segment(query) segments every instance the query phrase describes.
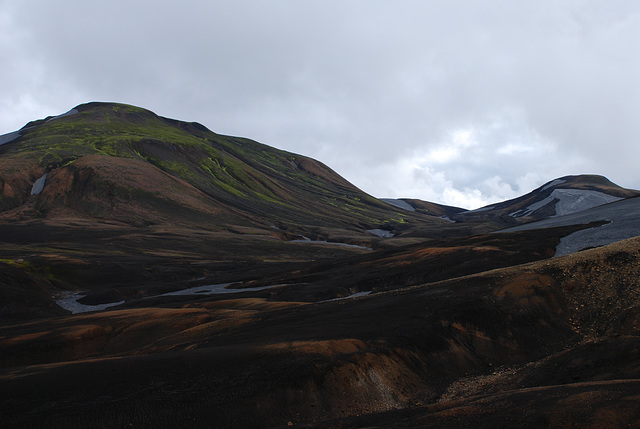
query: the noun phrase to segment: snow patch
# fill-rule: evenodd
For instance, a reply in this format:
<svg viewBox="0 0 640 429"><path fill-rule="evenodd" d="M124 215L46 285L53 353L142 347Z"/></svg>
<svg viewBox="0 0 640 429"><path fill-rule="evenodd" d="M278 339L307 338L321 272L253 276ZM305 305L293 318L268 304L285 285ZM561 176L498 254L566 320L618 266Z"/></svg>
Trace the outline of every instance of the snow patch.
<svg viewBox="0 0 640 429"><path fill-rule="evenodd" d="M31 195L37 195L41 193L45 185L47 175L45 172L45 174L34 182L33 187L32 185Z"/></svg>
<svg viewBox="0 0 640 429"><path fill-rule="evenodd" d="M550 217L555 217L580 212L598 206L621 200L621 198L597 191L573 189L555 189L548 197L529 206L525 209L519 210L510 214L510 216L515 217L528 216L557 199L555 209L555 215Z"/></svg>
<svg viewBox="0 0 640 429"><path fill-rule="evenodd" d="M531 205L524 209L519 210L515 212L508 214L513 217L518 217L527 216L540 209L550 203L555 199L554 195L557 190L554 190L552 194L546 198Z"/></svg>
<svg viewBox="0 0 640 429"><path fill-rule="evenodd" d="M554 186L559 185L566 182L566 180L562 179L556 179L544 186L540 191L544 191Z"/></svg>
<svg viewBox="0 0 640 429"><path fill-rule="evenodd" d="M415 212L415 208L405 201L400 199L381 198L383 199L380 200L385 202L401 209L413 212Z"/></svg>
<svg viewBox="0 0 640 429"><path fill-rule="evenodd" d="M11 142L12 141L16 140L17 138L21 137L20 131L16 131L14 132L9 133L2 135L0 135L0 146Z"/></svg>
<svg viewBox="0 0 640 429"><path fill-rule="evenodd" d="M622 198L613 196L602 192L586 190L568 190L558 189L553 192L558 194L560 200L556 205L556 216L560 216L586 210L598 206L621 200Z"/></svg>
<svg viewBox="0 0 640 429"><path fill-rule="evenodd" d="M396 235L389 231L381 229L372 229L366 231L368 232L382 238L391 238L395 236L393 235Z"/></svg>
<svg viewBox="0 0 640 429"><path fill-rule="evenodd" d="M599 227L585 229L563 237L557 247L555 256L560 256L576 252L582 249L601 246L634 237L640 236L640 224L638 220L640 216L640 199L630 198L609 204L596 207L569 215L550 218L502 230L496 233L531 230L561 226L587 224L593 222L603 221L607 223Z"/></svg>

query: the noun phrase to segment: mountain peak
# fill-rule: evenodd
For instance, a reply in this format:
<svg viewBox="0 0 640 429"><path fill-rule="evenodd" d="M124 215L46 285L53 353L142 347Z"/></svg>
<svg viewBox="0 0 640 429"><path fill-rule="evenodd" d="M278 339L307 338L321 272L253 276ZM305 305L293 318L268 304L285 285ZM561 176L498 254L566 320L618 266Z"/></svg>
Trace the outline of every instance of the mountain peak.
<svg viewBox="0 0 640 429"><path fill-rule="evenodd" d="M621 191L625 194L624 190L625 189L610 181L606 176L591 174L583 174L579 175L568 175L555 179L544 184L534 192L541 192L551 188L565 188L606 190L611 193L616 193Z"/></svg>

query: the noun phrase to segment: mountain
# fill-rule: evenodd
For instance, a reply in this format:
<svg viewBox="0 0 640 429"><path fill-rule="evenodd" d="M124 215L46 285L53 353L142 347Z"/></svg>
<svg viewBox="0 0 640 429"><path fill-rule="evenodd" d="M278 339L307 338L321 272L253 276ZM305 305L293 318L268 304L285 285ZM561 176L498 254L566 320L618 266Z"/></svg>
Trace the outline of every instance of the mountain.
<svg viewBox="0 0 640 429"><path fill-rule="evenodd" d="M66 428L103 427L445 427L631 427L639 422L640 291L640 200L638 191L624 189L597 175L560 177L519 198L472 211L409 198L380 200L363 193L319 161L240 138L216 134L200 124L167 119L139 107L110 103L88 103L59 116L34 121L0 138L0 412L3 426Z"/></svg>
<svg viewBox="0 0 640 429"><path fill-rule="evenodd" d="M567 215L623 199L640 195L639 191L622 188L602 176L594 175L579 175L562 177L549 182L529 193L517 198L477 209L454 214L453 218L457 220L469 221L475 219L484 219L496 218L501 219L508 223L521 223Z"/></svg>
<svg viewBox="0 0 640 429"><path fill-rule="evenodd" d="M640 212L640 198L633 197L594 207L589 209L561 216L549 218L502 230L502 232L533 231L572 225L593 225L595 227L578 231L563 237L556 249L555 256L560 256L577 252L586 249L610 244L631 237L640 236L640 226L638 219Z"/></svg>
<svg viewBox="0 0 640 429"><path fill-rule="evenodd" d="M43 219L77 218L119 222L137 226L178 223L209 229L221 229L235 226L261 229L331 241L333 235L371 237L368 229L388 228L392 225L439 225L437 221L404 213L362 192L323 164L307 157L279 150L247 139L218 135L201 125L164 118L142 108L112 103L90 103L77 107L62 115L32 122L17 132L7 136L0 148L0 207L4 219Z"/></svg>

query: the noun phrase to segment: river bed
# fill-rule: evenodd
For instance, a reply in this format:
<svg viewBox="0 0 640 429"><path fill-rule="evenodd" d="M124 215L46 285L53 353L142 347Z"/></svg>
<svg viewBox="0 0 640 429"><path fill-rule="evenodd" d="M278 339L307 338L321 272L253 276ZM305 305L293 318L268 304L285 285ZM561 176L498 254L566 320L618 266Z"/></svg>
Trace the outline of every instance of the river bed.
<svg viewBox="0 0 640 429"><path fill-rule="evenodd" d="M199 286L148 297L146 298L155 298L161 296L205 295L222 294L250 292L263 290L280 286L284 286L284 284L271 285L267 286L248 288L226 288L233 283L218 284ZM77 301L87 296L78 292L74 293L69 292L65 292L61 299L56 300L56 304L74 314L104 310L111 307L124 304L125 300L110 303L106 303L95 305L85 305Z"/></svg>

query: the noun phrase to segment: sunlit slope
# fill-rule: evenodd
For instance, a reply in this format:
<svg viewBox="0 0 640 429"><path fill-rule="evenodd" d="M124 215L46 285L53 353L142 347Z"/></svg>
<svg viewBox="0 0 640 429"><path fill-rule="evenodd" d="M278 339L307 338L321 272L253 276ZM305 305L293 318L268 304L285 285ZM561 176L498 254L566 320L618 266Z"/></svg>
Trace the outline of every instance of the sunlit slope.
<svg viewBox="0 0 640 429"><path fill-rule="evenodd" d="M438 221L404 213L362 192L323 164L313 159L273 148L248 139L219 135L196 123L189 123L164 118L144 109L127 105L107 103L90 103L76 107L66 114L28 123L11 142L0 145L0 209L22 216L51 216L70 211L85 216L141 223L147 216L152 223L182 218L184 209L192 220L205 221L197 217L214 215L227 222L295 230L297 226L330 228L334 227L362 232L386 223L411 224ZM31 196L33 184L46 173L45 187L38 196Z"/></svg>

